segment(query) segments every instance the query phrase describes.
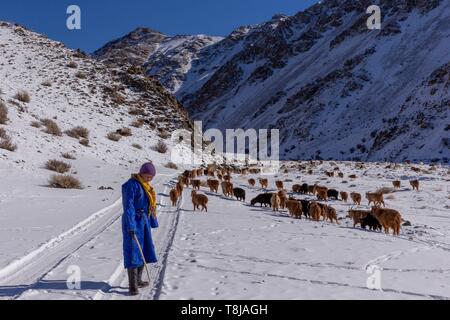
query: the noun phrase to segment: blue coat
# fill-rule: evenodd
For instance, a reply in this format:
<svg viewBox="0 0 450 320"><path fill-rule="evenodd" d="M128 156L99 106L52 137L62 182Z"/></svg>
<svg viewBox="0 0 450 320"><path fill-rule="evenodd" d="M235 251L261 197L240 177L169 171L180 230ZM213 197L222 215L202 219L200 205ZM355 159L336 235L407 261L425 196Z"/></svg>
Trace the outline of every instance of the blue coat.
<svg viewBox="0 0 450 320"><path fill-rule="evenodd" d="M158 227L156 219L151 215L150 220L147 216L149 211L149 200L143 188L136 179L132 178L122 186L122 198L124 211L122 217L123 248L124 264L126 269L131 268L137 268L143 266L144 262L142 258L138 247L134 238L130 236L129 231L134 231L142 248L146 263L153 263L157 262L156 254L151 235L151 228Z"/></svg>

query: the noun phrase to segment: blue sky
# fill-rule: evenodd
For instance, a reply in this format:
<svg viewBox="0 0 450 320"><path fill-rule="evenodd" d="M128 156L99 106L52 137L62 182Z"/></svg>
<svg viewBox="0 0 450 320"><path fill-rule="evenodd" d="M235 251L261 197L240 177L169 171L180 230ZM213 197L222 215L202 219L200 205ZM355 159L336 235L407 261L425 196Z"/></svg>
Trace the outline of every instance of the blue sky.
<svg viewBox="0 0 450 320"><path fill-rule="evenodd" d="M270 19L274 14L281 13L292 15L316 2L316 0L128 0L124 1L110 0L18 0L5 1L0 2L0 20L15 22L19 23L35 31L46 34L49 38L61 41L71 48L80 48L88 52L92 52L107 42L123 35L140 26L147 27L157 30L169 35L180 34L203 34L225 36L238 27L242 25L259 23ZM82 15L82 30L69 31L66 27L67 7L73 4L80 6Z"/></svg>

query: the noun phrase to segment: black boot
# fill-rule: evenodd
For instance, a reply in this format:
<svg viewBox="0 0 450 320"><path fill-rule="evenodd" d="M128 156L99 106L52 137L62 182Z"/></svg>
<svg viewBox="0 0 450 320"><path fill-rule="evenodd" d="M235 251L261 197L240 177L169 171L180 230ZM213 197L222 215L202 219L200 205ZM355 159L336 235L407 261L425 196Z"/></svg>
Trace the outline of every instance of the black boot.
<svg viewBox="0 0 450 320"><path fill-rule="evenodd" d="M139 288L149 287L149 282L145 281L142 280L143 270L144 270L144 266L137 268L137 283Z"/></svg>
<svg viewBox="0 0 450 320"><path fill-rule="evenodd" d="M129 295L131 296L135 296L139 294L138 285L138 269L136 268L129 268L131 269L126 269L128 270L129 288Z"/></svg>

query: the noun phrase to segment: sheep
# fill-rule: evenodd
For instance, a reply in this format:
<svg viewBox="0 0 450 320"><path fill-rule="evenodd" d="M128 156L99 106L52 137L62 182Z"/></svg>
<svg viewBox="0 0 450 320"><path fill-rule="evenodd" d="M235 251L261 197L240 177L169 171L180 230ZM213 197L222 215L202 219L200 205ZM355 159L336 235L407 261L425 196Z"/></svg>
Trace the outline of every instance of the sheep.
<svg viewBox="0 0 450 320"><path fill-rule="evenodd" d="M241 201L241 200L245 202L246 198L246 194L245 190L244 190L241 188L234 188L233 191L234 196L238 199L237 200Z"/></svg>
<svg viewBox="0 0 450 320"><path fill-rule="evenodd" d="M385 208L384 198L382 193L368 193L370 192L366 193L366 198L368 201L368 205L370 206L372 202L373 202L375 206L380 206L382 203Z"/></svg>
<svg viewBox="0 0 450 320"><path fill-rule="evenodd" d="M342 201L344 201L346 204L348 200L348 193L346 192L341 191L340 194Z"/></svg>
<svg viewBox="0 0 450 320"><path fill-rule="evenodd" d="M294 199L290 199L286 201L286 208L288 209L290 216L294 218L301 219L302 211L303 210L301 202L298 201Z"/></svg>
<svg viewBox="0 0 450 320"><path fill-rule="evenodd" d="M327 191L327 194L328 198L331 198L329 199L334 198L335 200L339 200L338 199L339 192L338 191L334 189L331 189Z"/></svg>
<svg viewBox="0 0 450 320"><path fill-rule="evenodd" d="M208 212L207 206L208 202L208 197L205 195L201 194L197 194L197 191L195 190L194 189L191 193L192 201L194 208L194 212L196 209L200 209L200 205L202 208L202 210L200 211L206 210L204 211Z"/></svg>
<svg viewBox="0 0 450 320"><path fill-rule="evenodd" d="M362 197L361 194L354 192L353 191L350 195L354 203L355 204L357 205L361 205L361 201Z"/></svg>
<svg viewBox="0 0 450 320"><path fill-rule="evenodd" d="M254 180L253 178L248 180L248 184L252 187L254 187L256 184L255 178Z"/></svg>
<svg viewBox="0 0 450 320"><path fill-rule="evenodd" d="M411 180L410 183L411 187L412 185L413 190L415 190L419 191L419 180Z"/></svg>
<svg viewBox="0 0 450 320"><path fill-rule="evenodd" d="M261 204L261 208L264 204L265 207L270 206L270 208L272 204L271 203L272 195L274 194L270 193L265 193L259 195L253 199L251 201L251 206L253 206L258 203Z"/></svg>
<svg viewBox="0 0 450 320"><path fill-rule="evenodd" d="M284 185L283 181L276 181L275 184L278 190L279 189L284 189Z"/></svg>
<svg viewBox="0 0 450 320"><path fill-rule="evenodd" d="M193 179L195 180L191 180L191 184L194 190L196 190L194 189L200 190L201 183L200 180L199 180Z"/></svg>
<svg viewBox="0 0 450 320"><path fill-rule="evenodd" d="M392 182L394 187L395 188L400 189L401 187L401 181L397 180Z"/></svg>
<svg viewBox="0 0 450 320"><path fill-rule="evenodd" d="M279 211L280 209L280 202L281 202L280 198L277 193L272 194L271 203L273 211Z"/></svg>
<svg viewBox="0 0 450 320"><path fill-rule="evenodd" d="M178 203L178 200L180 195L177 189L175 188L170 191L170 197L172 204L173 207L176 207Z"/></svg>
<svg viewBox="0 0 450 320"><path fill-rule="evenodd" d="M397 211L393 209L382 208L378 207L372 207L371 213L379 222L383 227L387 235L392 227L394 235L399 235L401 227L402 219L401 214Z"/></svg>
<svg viewBox="0 0 450 320"><path fill-rule="evenodd" d="M352 209L348 211L348 213L347 217L352 219L354 223L353 226L355 228L357 224L361 224L362 222L362 218L363 220L366 216L371 214L371 211L361 210L354 210Z"/></svg>
<svg viewBox="0 0 450 320"><path fill-rule="evenodd" d="M261 178L260 177L259 181L262 189L267 189L268 187L268 179L264 178L265 179Z"/></svg>
<svg viewBox="0 0 450 320"><path fill-rule="evenodd" d="M218 193L219 185L220 184L218 180L212 179L208 179L207 182L208 187L209 187L211 192L213 192Z"/></svg>

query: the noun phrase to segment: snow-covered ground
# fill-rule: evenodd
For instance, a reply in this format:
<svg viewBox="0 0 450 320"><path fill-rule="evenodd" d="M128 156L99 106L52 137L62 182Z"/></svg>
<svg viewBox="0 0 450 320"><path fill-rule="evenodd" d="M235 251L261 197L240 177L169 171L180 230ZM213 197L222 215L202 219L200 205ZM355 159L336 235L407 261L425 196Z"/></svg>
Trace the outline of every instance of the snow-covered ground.
<svg viewBox="0 0 450 320"><path fill-rule="evenodd" d="M345 218L347 210L354 205L331 201L331 205L338 210L341 225L305 220L295 220L288 217L287 212L275 213L269 209L249 206L248 201L262 190L249 187L244 178L235 179L235 184L247 189L247 204L206 192L210 198L209 213L193 213L190 205L183 207L174 243L170 254L160 299L424 299L450 299L450 187L447 169L443 168L436 173L419 175L422 186L420 192L411 191L407 180L416 176L410 170L400 169L391 171L370 164L367 170L355 170L353 163L347 163L345 173L355 172L360 178L345 184L338 178L321 179L322 175L308 175L296 173L280 174L278 178L286 181L289 189L293 183L303 182L312 183L317 181L338 190L357 191L363 194L391 184L394 178L402 178L403 188L387 197L386 203L388 207L398 209L406 220L411 222L413 226L403 227L400 237L353 228L352 222ZM381 292L367 289L367 279L375 273L368 273L372 265L381 268ZM345 164L338 164L343 169ZM275 186L272 178L271 187Z"/></svg>
<svg viewBox="0 0 450 320"><path fill-rule="evenodd" d="M329 204L337 209L341 225L289 218L286 211L275 213L269 209L249 206L249 201L262 190L247 186L247 179L254 176L233 176L234 185L246 188L247 198L245 203L225 198L203 189L210 199L208 213L193 212L190 197L190 189L186 189L178 208L171 207L167 196L177 172L161 168L161 173L155 182L159 196L159 211L160 227L153 234L160 262L150 266L152 286L142 292L138 299L421 299L450 299L450 195L448 167L437 167L435 171L424 165L421 173L415 173L405 164L392 169L384 169L387 164L366 164L366 169L355 169L355 163L336 163L347 176L354 172L358 179L323 178L323 170L333 168L334 164L326 163L314 167L312 176L291 168L288 172L269 177L271 189L276 179L284 180L286 188L290 190L293 183L305 182L312 184L316 182L339 190L365 192L391 186L391 180L402 179L402 189L386 196L386 206L399 210L405 220L413 224L402 228L400 237L353 228L351 221L344 216L353 205L331 200ZM0 298L11 299L134 299L127 296L127 280L121 257L121 205L118 191L121 183L130 173L123 169L113 168L109 173L93 170L92 176L110 177L114 191L96 191L88 198L89 191L76 197L70 192L55 193L42 187L31 188L38 197L53 197L46 210L33 210L40 219L32 220L25 226L10 218L7 233L2 232L2 267L0 271ZM381 267L381 291L367 289L370 267ZM67 284L73 266L79 267L81 274L81 289L68 289ZM9 192L9 203L22 207L22 192ZM411 191L408 180L416 177L421 180L421 192ZM36 200L35 208L43 203ZM13 255L20 260L12 262ZM58 214L65 218L54 219Z"/></svg>

